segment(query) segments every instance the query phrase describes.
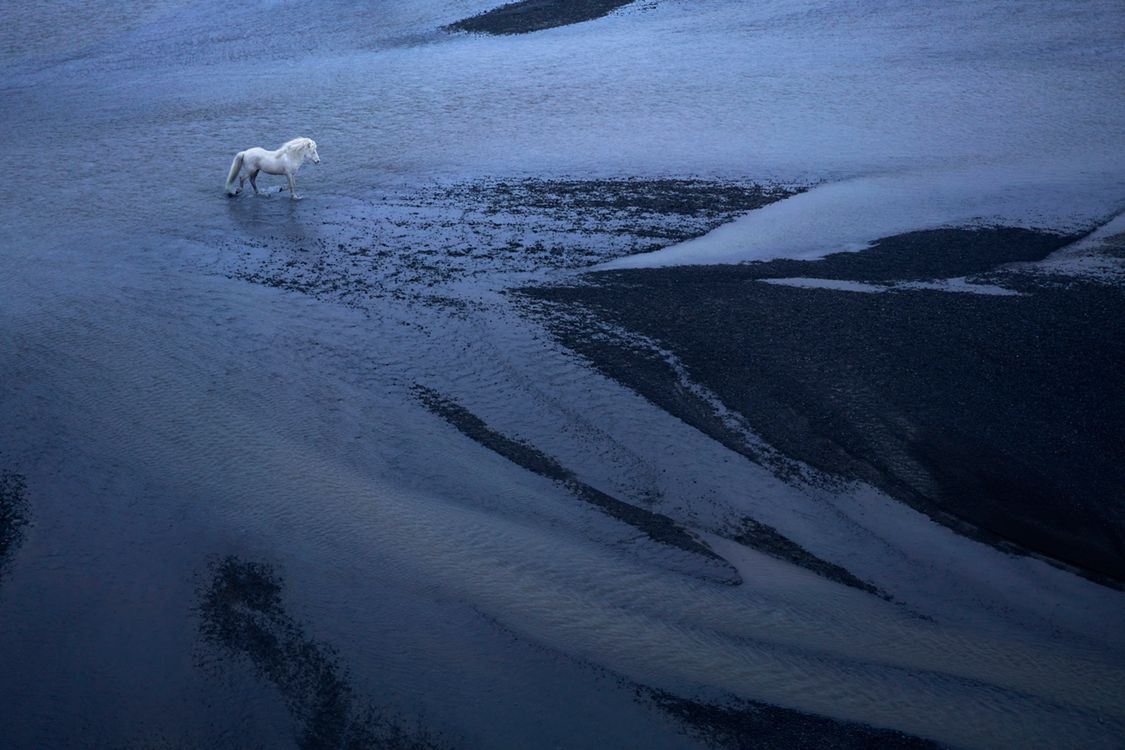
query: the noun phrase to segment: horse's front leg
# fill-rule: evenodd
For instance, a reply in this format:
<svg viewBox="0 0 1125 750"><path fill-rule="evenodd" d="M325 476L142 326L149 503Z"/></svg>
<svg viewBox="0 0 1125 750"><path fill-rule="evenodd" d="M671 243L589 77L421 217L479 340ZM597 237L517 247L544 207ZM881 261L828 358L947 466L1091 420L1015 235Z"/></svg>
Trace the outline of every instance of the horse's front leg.
<svg viewBox="0 0 1125 750"><path fill-rule="evenodd" d="M296 200L300 199L300 196L297 195L295 191L295 182L292 173L287 173L289 189L291 195L291 199Z"/></svg>

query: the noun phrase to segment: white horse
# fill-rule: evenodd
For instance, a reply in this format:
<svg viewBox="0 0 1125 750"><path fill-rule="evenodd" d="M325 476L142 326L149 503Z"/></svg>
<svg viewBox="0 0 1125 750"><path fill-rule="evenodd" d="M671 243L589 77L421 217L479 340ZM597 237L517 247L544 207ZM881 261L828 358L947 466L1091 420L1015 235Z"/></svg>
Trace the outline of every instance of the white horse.
<svg viewBox="0 0 1125 750"><path fill-rule="evenodd" d="M231 197L240 193L245 182L248 178L255 194L259 192L256 185L256 178L260 170L274 175L285 175L288 179L288 187L292 200L300 197L295 192L294 176L306 158L310 158L316 165L320 163L316 142L306 137L299 137L285 143L274 152L258 147L250 148L235 155L225 186L226 193ZM234 181L244 169L245 173L239 180L238 190L232 188Z"/></svg>

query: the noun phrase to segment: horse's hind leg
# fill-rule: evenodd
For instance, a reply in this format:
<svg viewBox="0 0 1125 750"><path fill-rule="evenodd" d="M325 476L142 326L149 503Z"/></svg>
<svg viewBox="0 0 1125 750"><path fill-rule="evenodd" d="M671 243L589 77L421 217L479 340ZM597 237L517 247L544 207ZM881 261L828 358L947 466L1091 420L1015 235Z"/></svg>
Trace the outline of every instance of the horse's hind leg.
<svg viewBox="0 0 1125 750"><path fill-rule="evenodd" d="M255 195L260 194L256 185L256 178L258 174L258 169L248 173L248 178L250 182L253 189Z"/></svg>

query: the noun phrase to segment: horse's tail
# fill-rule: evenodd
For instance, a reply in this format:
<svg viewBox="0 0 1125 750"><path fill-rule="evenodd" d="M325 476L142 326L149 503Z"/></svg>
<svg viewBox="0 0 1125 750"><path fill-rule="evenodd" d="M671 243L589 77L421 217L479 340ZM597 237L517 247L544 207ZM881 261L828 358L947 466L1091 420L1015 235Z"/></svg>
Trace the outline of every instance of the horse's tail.
<svg viewBox="0 0 1125 750"><path fill-rule="evenodd" d="M237 194L237 190L232 190L232 186L235 180L238 176L243 164L244 152L240 152L235 155L232 163L225 186L226 194L233 195Z"/></svg>

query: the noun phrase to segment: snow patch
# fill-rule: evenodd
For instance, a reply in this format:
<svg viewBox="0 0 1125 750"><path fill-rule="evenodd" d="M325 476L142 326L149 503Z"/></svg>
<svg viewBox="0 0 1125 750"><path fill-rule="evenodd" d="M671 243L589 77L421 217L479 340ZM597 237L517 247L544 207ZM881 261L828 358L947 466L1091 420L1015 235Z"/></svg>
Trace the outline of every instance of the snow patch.
<svg viewBox="0 0 1125 750"><path fill-rule="evenodd" d="M761 282L776 285L812 289L823 289L864 293L877 293L887 291L887 286L847 280L826 279L803 277L793 277L789 278L781 278L761 279Z"/></svg>
<svg viewBox="0 0 1125 750"><path fill-rule="evenodd" d="M912 231L949 226L1003 225L1071 232L1092 225L1112 213L1125 193L1125 179L1114 173L1095 173L1062 164L1047 168L1022 165L1001 168L923 172L860 178L827 184L752 212L701 237L650 253L610 261L601 268L626 268L735 263L783 258L816 259L832 253L862 250L881 238Z"/></svg>
<svg viewBox="0 0 1125 750"><path fill-rule="evenodd" d="M932 281L918 281L878 284L848 280L827 279L804 277L760 279L763 283L807 289L823 289L863 293L879 293L900 290L927 290L999 296L1019 296L1020 292L991 284L974 283L966 277L961 277Z"/></svg>
<svg viewBox="0 0 1125 750"><path fill-rule="evenodd" d="M1058 250L1047 258L1036 263L1020 264L1019 269L1031 272L1073 277L1113 285L1125 284L1125 211L1078 241Z"/></svg>

